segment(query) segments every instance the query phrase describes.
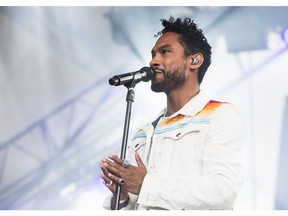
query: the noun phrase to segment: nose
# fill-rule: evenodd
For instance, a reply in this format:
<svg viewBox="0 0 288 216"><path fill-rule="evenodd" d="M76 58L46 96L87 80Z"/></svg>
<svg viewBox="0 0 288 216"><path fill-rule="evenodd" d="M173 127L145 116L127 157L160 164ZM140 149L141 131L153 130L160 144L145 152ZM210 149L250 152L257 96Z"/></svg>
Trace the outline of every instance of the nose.
<svg viewBox="0 0 288 216"><path fill-rule="evenodd" d="M150 62L150 67L155 67L160 65L160 61L159 56L158 58L156 54L154 57L153 56Z"/></svg>

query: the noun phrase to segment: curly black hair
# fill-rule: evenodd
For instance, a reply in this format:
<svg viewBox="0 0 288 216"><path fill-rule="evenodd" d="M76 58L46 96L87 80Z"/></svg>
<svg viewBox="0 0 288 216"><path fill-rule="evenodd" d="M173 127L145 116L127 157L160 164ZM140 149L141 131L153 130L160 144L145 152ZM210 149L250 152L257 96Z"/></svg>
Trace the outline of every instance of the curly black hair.
<svg viewBox="0 0 288 216"><path fill-rule="evenodd" d="M183 21L181 18L174 19L171 15L168 20L164 19L160 19L164 28L157 34L159 35L163 34L167 32L174 32L180 34L180 42L183 46L185 50L185 56L197 53L201 53L204 57L204 62L200 67L198 73L198 83L201 83L206 72L211 63L211 47L208 42L202 31L194 21L189 18L185 18Z"/></svg>

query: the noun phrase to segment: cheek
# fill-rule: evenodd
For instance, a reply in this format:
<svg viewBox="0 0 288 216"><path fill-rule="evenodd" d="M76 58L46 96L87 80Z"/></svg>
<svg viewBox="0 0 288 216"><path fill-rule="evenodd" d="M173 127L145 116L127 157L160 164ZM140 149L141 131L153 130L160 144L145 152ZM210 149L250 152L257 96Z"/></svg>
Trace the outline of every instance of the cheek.
<svg viewBox="0 0 288 216"><path fill-rule="evenodd" d="M174 69L173 67L174 70L182 71L186 71L187 69L187 61L183 60L184 59L179 59L178 62L177 61L174 65ZM189 66L188 67L189 69Z"/></svg>
<svg viewBox="0 0 288 216"><path fill-rule="evenodd" d="M186 61L181 58L182 59L178 59L172 58L173 59L166 60L164 64L164 65L166 68L167 69L172 71L177 70L177 69L186 67Z"/></svg>

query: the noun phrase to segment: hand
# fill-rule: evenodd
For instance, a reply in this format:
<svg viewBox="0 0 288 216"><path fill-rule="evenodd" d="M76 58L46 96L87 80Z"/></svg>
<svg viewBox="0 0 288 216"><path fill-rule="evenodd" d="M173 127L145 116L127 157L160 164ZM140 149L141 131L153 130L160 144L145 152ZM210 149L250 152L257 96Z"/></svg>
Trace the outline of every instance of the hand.
<svg viewBox="0 0 288 216"><path fill-rule="evenodd" d="M118 156L114 155L109 156L110 160L106 160L107 165L106 167L107 172L108 170L107 177L110 179L115 182L119 182L119 179L122 178L125 182L122 188L127 191L134 194L138 195L140 192L141 187L145 177L147 170L138 153L136 151L135 157L138 167L136 166L131 165L131 164L126 167L123 167L123 160L121 160Z"/></svg>
<svg viewBox="0 0 288 216"><path fill-rule="evenodd" d="M100 162L100 167L102 170L103 174L100 175L100 176L104 181L106 187L114 194L116 193L116 183L112 179L108 177L109 171L107 170L108 164L108 160L104 159ZM121 189L121 196L120 198L121 200L129 198L128 197L128 193L124 185Z"/></svg>

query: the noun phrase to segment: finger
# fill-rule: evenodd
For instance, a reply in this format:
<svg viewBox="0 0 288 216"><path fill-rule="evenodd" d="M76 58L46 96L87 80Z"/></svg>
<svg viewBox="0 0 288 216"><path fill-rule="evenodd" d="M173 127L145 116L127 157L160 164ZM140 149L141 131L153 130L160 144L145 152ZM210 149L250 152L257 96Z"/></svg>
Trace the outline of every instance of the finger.
<svg viewBox="0 0 288 216"><path fill-rule="evenodd" d="M130 161L127 159L121 159L116 155L110 155L109 158L110 159L117 163L119 165L125 168L128 168L130 165Z"/></svg>
<svg viewBox="0 0 288 216"><path fill-rule="evenodd" d="M100 174L100 176L103 180L105 184L109 183L110 184L112 180L109 178L107 178L109 177L103 174Z"/></svg>
<svg viewBox="0 0 288 216"><path fill-rule="evenodd" d="M115 184L115 180L111 179L108 175L117 176L117 170L113 168L110 168L108 171L108 167L109 165L105 162L102 163L100 163L100 166L103 172L104 173L100 175L102 179L103 179L106 186L107 187L114 190L112 183L114 182ZM101 160L104 161L105 161L105 159Z"/></svg>
<svg viewBox="0 0 288 216"><path fill-rule="evenodd" d="M122 166L123 160L122 162L122 158L121 160L117 155L113 154L108 156L110 157L109 158L115 162L119 165Z"/></svg>
<svg viewBox="0 0 288 216"><path fill-rule="evenodd" d="M135 155L135 159L139 168L141 167L145 167L146 168L138 152L136 152Z"/></svg>
<svg viewBox="0 0 288 216"><path fill-rule="evenodd" d="M106 159L102 159L102 161L100 163L100 167L103 173L104 173L107 177L109 172L107 168L108 166L108 164Z"/></svg>
<svg viewBox="0 0 288 216"><path fill-rule="evenodd" d="M102 175L101 173L100 176L104 181L105 184L107 184L107 183L111 185L113 181L113 180L108 177L109 172L107 171L105 175L104 171Z"/></svg>
<svg viewBox="0 0 288 216"><path fill-rule="evenodd" d="M103 184L104 182L105 186L113 192L117 191L116 190L116 185L114 181L103 174L100 175L100 177L104 180Z"/></svg>
<svg viewBox="0 0 288 216"><path fill-rule="evenodd" d="M108 160L106 159L102 159L101 164L100 162L100 167L105 175L106 175L107 177L109 172L113 172L115 174L119 175L123 169L124 168L113 161Z"/></svg>
<svg viewBox="0 0 288 216"><path fill-rule="evenodd" d="M115 173L113 174L118 174L118 175L122 173L125 169L122 165L122 162L120 166L117 162L107 160L106 163L109 166L106 166L106 169L109 171Z"/></svg>
<svg viewBox="0 0 288 216"><path fill-rule="evenodd" d="M113 173L109 173L108 176L109 178L113 180L113 182L114 182L122 186L124 185L125 181L124 182L123 178L117 176L112 174Z"/></svg>
<svg viewBox="0 0 288 216"><path fill-rule="evenodd" d="M116 191L116 183L114 182L110 183L106 183L105 186L113 193L117 192Z"/></svg>
<svg viewBox="0 0 288 216"><path fill-rule="evenodd" d="M115 176L119 177L123 175L123 171L125 171L125 168L121 166L117 165L116 167L113 163L113 165L109 166L111 165L108 165L107 170L108 171L107 176L110 177L109 174L113 174L111 175Z"/></svg>

